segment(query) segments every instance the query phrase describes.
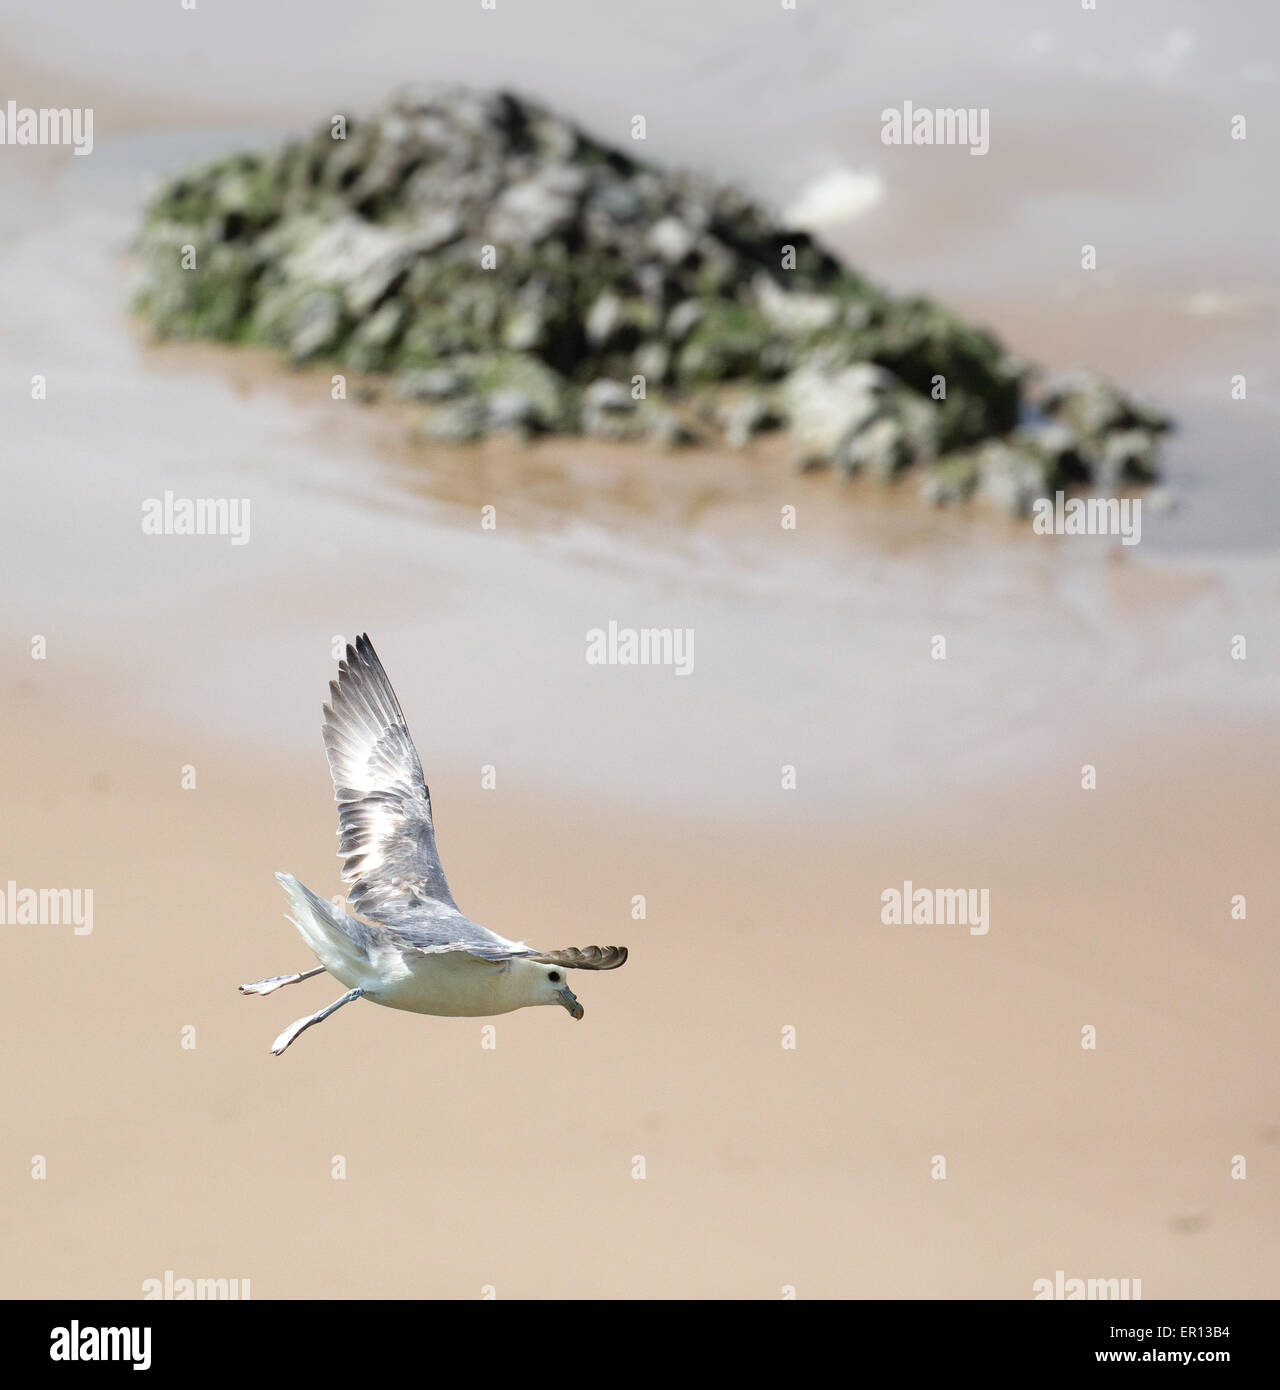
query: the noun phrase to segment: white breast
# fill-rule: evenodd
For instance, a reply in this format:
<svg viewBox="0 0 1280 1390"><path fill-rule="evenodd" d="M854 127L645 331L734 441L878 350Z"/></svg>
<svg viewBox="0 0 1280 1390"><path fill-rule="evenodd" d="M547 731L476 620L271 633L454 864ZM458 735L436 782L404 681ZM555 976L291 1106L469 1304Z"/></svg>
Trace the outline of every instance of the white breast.
<svg viewBox="0 0 1280 1390"><path fill-rule="evenodd" d="M536 986L541 983L543 973L522 959L492 963L463 952L428 954L387 947L373 954L370 963L370 982L364 985L366 997L391 1008L440 1016L485 1016L509 1012L529 1005L552 1001L541 998Z"/></svg>

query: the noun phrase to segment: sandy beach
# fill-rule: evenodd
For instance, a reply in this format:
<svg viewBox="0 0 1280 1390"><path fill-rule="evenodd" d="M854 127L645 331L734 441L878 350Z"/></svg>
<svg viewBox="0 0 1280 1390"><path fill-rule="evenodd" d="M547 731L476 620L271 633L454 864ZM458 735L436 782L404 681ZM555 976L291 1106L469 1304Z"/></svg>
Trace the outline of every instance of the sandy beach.
<svg viewBox="0 0 1280 1390"><path fill-rule="evenodd" d="M667 14L683 41L564 1L585 53L632 40L637 91L612 92L609 66L568 65L521 16L546 92L601 127L646 100L656 110L654 155L715 166L785 202L828 163L868 170L882 156L865 127L908 79L880 61L918 43L920 83L985 72L996 122L990 160L883 163L885 199L829 241L896 289L927 288L1053 369L1085 361L1172 410L1171 511L1149 513L1141 545L1033 536L1015 521L923 507L910 492L795 473L782 440L676 455L578 440L411 447L397 409L330 399L325 368L290 373L264 351L153 343L127 310L138 208L157 177L239 141L265 143L343 100L374 101L404 75L374 43L340 66L337 29L274 85L254 79L264 48L219 82L248 9L235 5L166 67L164 38L141 24L136 92L101 75L114 38L89 18L67 43L30 22L11 35L22 98L98 105L94 156L0 150L6 442L0 887L93 889L93 927L0 925L14 983L0 1017L8 1106L0 1184L0 1296L142 1298L147 1279L248 1279L253 1298L955 1298L1031 1298L1037 1278L1141 1278L1143 1298L1273 1298L1280 1285L1280 1104L1277 1100L1275 779L1279 753L1274 366L1280 306L1268 282L1274 182L1256 176L1259 140L1227 171L1217 153L1219 108L1274 102L1274 80L1255 70L1265 28L1210 36L1186 4L1109 19L1106 43L1071 36L1039 2L995 45L960 16L884 18L855 6L868 78L854 100L835 55L850 36L830 12L806 18L764 98L759 18L722 49L725 15ZM431 786L444 865L462 909L500 932L546 946L628 944L626 969L581 980L582 1023L550 1008L466 1021L353 1005L273 1059L273 1036L339 992L328 978L252 1000L236 984L311 965L271 874L286 869L326 895L341 891L319 711L343 641L369 630L399 692ZM693 671L589 666L584 637L612 621L696 632ZM246 499L250 540L144 535L142 509L164 493ZM882 922L882 894L905 885L987 891L988 928ZM440 34L432 61L482 85L518 75L468 17ZM1181 164L1115 132L1135 109L1186 154ZM1096 282L1062 270L1091 237L1112 249ZM1228 394L1238 371L1251 377L1247 405Z"/></svg>
<svg viewBox="0 0 1280 1390"><path fill-rule="evenodd" d="M806 1297L1030 1297L1034 1279L1055 1273L1142 1278L1144 1297L1267 1297L1279 1274L1274 1239L1280 1118L1266 1058L1273 1034L1277 879L1267 814L1272 778L1248 729L1187 735L1197 759L1170 765L1163 739L1108 748L1106 789L1090 796L1072 785L925 809L908 821L821 828L781 804L770 827L639 816L612 802L480 791L478 777L443 768L433 778L442 849L458 898L479 919L535 939L627 939L633 962L580 988L585 1020L542 1009L495 1020L497 1048L482 1048L482 1021L427 1019L364 1006L347 1010L277 1062L265 1049L279 1027L335 991L317 980L265 1000L240 998L235 982L309 964L270 872L283 866L330 892L338 888L325 771L319 753L275 762L192 729L131 727L110 711L49 700L29 682L8 690L4 764L25 808L5 836L25 881L94 885L94 929L87 937L47 925L9 938L19 991L4 1014L13 1152L45 1154L50 1176L39 1184L10 1164L4 1294L139 1297L147 1277L248 1278L253 1296L478 1297L489 1284L503 1297L779 1297L787 1284ZM990 930L881 924L880 891L903 882L990 885ZM194 759L202 770L198 793L179 791L177 769ZM1248 883L1248 920L1231 921L1229 897ZM1231 1180L1232 1155L1247 1155L1248 1181ZM635 892L648 898L644 922L629 917ZM1097 1027L1097 1051L1081 1050L1083 1025Z"/></svg>

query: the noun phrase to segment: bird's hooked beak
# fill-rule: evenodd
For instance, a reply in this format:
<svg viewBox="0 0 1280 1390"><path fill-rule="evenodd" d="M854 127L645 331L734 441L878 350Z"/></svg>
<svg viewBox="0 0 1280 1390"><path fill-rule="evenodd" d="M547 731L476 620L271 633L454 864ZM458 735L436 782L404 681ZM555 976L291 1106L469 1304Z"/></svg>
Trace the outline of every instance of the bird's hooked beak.
<svg viewBox="0 0 1280 1390"><path fill-rule="evenodd" d="M575 1020L580 1020L584 1015L584 1009L566 983L556 991L560 1002Z"/></svg>

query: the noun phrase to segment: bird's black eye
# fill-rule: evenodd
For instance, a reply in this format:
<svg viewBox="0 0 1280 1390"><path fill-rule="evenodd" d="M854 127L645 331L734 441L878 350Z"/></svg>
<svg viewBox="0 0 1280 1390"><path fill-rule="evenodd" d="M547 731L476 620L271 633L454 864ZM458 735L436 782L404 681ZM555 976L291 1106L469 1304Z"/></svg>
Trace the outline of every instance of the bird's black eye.
<svg viewBox="0 0 1280 1390"><path fill-rule="evenodd" d="M558 983L561 978L560 974L555 971L551 971L548 976L549 980L554 983Z"/></svg>

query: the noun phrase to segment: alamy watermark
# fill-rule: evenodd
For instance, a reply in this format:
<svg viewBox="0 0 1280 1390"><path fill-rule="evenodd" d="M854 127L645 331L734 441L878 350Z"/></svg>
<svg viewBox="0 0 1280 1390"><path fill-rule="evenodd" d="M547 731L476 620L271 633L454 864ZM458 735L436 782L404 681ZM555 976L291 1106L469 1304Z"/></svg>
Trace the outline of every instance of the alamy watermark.
<svg viewBox="0 0 1280 1390"><path fill-rule="evenodd" d="M1059 489L1052 498L1044 497L1035 500L1032 507L1032 530L1037 535L1119 535L1124 546L1140 543L1142 529L1140 498L1095 497L1085 498L1075 497L1069 498Z"/></svg>
<svg viewBox="0 0 1280 1390"><path fill-rule="evenodd" d="M130 1361L135 1370L148 1370L151 1366L151 1327L106 1327L82 1326L77 1319L66 1325L55 1326L50 1333L50 1360L55 1361Z"/></svg>
<svg viewBox="0 0 1280 1390"><path fill-rule="evenodd" d="M586 660L588 665L658 665L672 667L678 675L691 674L694 664L694 630L690 628L640 628L626 627L611 619L606 628L591 628L586 634Z"/></svg>
<svg viewBox="0 0 1280 1390"><path fill-rule="evenodd" d="M881 141L887 145L967 145L971 156L983 156L989 151L989 123L990 113L988 108L915 108L912 102L905 101L901 109L887 108L881 112Z"/></svg>
<svg viewBox="0 0 1280 1390"><path fill-rule="evenodd" d="M0 110L0 145L71 145L75 155L87 155L93 150L93 108L41 108L19 107L11 98Z"/></svg>
<svg viewBox="0 0 1280 1390"><path fill-rule="evenodd" d="M1139 1277L1111 1278L1107 1279L1067 1277L1063 1270L1057 1270L1053 1279L1043 1277L1033 1281L1033 1295L1035 1300L1091 1300L1140 1301L1142 1281Z"/></svg>
<svg viewBox="0 0 1280 1390"><path fill-rule="evenodd" d="M194 498L176 497L172 491L166 490L162 498L143 499L141 523L143 533L149 535L202 535L229 536L232 545L245 545L250 539L251 506L249 498Z"/></svg>
<svg viewBox="0 0 1280 1390"><path fill-rule="evenodd" d="M72 926L75 936L91 935L93 928L93 889L18 888L15 881L9 880L0 896L0 925L39 926Z"/></svg>
<svg viewBox="0 0 1280 1390"><path fill-rule="evenodd" d="M885 925L956 925L967 926L971 935L985 935L989 929L989 889L960 888L954 889L939 889L916 888L909 879L901 889L893 888L884 890L881 895L882 908L881 919Z"/></svg>
<svg viewBox="0 0 1280 1390"><path fill-rule="evenodd" d="M199 1278L177 1277L172 1270L166 1270L163 1278L149 1278L142 1281L142 1296L144 1301L165 1300L185 1301L190 1300L211 1300L242 1301L250 1299L250 1280L246 1278Z"/></svg>

